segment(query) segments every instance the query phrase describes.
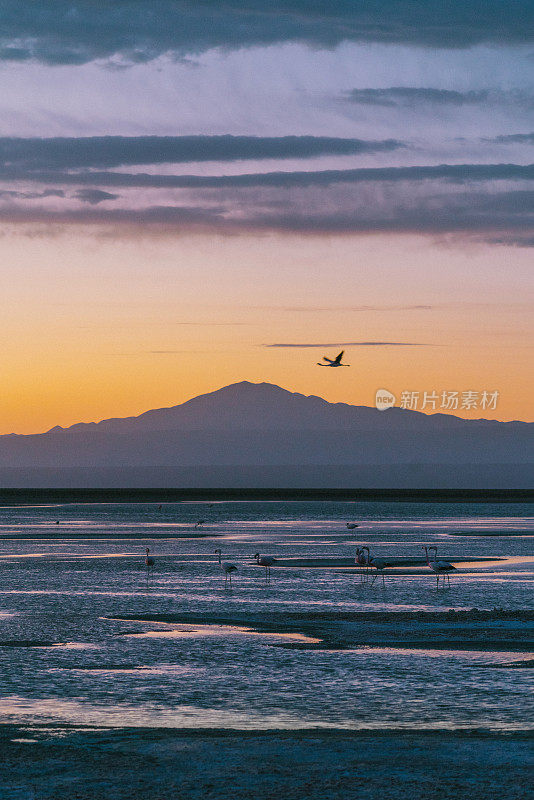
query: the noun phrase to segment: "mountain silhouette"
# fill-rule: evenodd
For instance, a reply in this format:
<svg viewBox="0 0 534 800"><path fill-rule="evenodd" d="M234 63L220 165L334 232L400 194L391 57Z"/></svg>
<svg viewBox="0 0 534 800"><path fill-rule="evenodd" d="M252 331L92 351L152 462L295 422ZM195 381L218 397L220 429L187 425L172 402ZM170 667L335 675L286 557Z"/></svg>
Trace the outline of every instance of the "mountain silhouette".
<svg viewBox="0 0 534 800"><path fill-rule="evenodd" d="M272 384L239 382L169 408L154 409L135 417L106 419L98 423L79 423L67 428L56 427L45 433L32 435L5 435L0 437L0 483L11 486L48 485L97 485L105 471L109 485L129 485L128 470L136 472L135 485L155 480L154 470L162 470L163 486L170 480L201 481L200 485L246 485L247 473L255 482L263 472L273 486L306 485L306 475L315 482L352 480L365 473L367 481L372 481L373 469L378 482L396 474L396 483L409 473L425 479L432 473L432 485L444 485L460 474L488 475L491 486L521 486L533 478L534 423L467 420L447 414L427 414L395 408L380 411L370 407L328 402L321 398L294 393Z"/></svg>

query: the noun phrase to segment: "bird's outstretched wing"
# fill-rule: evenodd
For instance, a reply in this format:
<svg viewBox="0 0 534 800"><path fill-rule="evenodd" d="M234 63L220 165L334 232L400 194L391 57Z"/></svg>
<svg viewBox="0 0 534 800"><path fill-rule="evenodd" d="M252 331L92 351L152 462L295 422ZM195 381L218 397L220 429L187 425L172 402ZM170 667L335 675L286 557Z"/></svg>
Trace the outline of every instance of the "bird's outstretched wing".
<svg viewBox="0 0 534 800"><path fill-rule="evenodd" d="M341 351L336 357L334 361L334 363L340 363L344 354L344 351Z"/></svg>

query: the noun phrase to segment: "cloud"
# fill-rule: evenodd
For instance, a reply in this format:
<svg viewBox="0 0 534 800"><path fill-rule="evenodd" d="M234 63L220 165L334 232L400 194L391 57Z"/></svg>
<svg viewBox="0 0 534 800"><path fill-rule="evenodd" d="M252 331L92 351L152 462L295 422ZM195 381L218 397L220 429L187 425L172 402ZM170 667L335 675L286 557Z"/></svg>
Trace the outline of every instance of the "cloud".
<svg viewBox="0 0 534 800"><path fill-rule="evenodd" d="M309 343L282 343L266 344L261 346L268 348L322 348L345 347L396 347L400 346L417 347L429 347L436 346L425 343L401 342L377 341L361 341L357 342Z"/></svg>
<svg viewBox="0 0 534 800"><path fill-rule="evenodd" d="M432 88L391 87L379 89L354 89L346 94L346 99L352 102L361 104L392 107L428 103L452 106L458 106L478 104L486 102L490 96L489 91L473 91L463 92Z"/></svg>
<svg viewBox="0 0 534 800"><path fill-rule="evenodd" d="M366 205L343 203L336 206L335 210L318 202L299 207L296 203L287 207L284 214L277 208L271 213L260 212L253 221L255 230L270 230L310 236L383 233L388 234L394 233L438 236L450 234L455 234L457 238L474 237L487 241L494 241L498 231L504 240L512 237L515 245L528 246L534 234L534 192L513 191L488 195L470 191L459 195L421 193L418 197L402 197L397 194L381 197L367 198Z"/></svg>
<svg viewBox="0 0 534 800"><path fill-rule="evenodd" d="M256 306L255 308L266 310L277 310L289 312L311 312L315 313L322 312L384 312L423 311L436 309L436 305L420 304L413 305L372 305L332 306L328 307L312 306Z"/></svg>
<svg viewBox="0 0 534 800"><path fill-rule="evenodd" d="M139 227L144 226L163 226L178 233L182 229L193 230L197 228L222 229L224 222L221 208L190 206L151 206L139 209L123 208L115 208L108 210L92 208L88 209L67 209L60 211L43 207L33 208L20 205L9 205L0 208L0 222L17 224L72 225L127 226Z"/></svg>
<svg viewBox="0 0 534 800"><path fill-rule="evenodd" d="M40 192L34 192L11 190L0 190L0 198L27 199L40 199L50 197L65 197L65 191L58 189L48 189Z"/></svg>
<svg viewBox="0 0 534 800"><path fill-rule="evenodd" d="M530 235L526 234L524 235L520 234L506 234L489 238L488 241L491 244L525 248L534 247L534 235Z"/></svg>
<svg viewBox="0 0 534 800"><path fill-rule="evenodd" d="M103 201L119 199L120 195L111 193L98 189L86 188L88 189L82 189L76 192L74 196L80 201L95 205Z"/></svg>
<svg viewBox="0 0 534 800"><path fill-rule="evenodd" d="M77 65L100 59L119 65L144 63L165 54L180 58L215 48L232 49L278 43L299 42L318 47L332 47L344 41L394 43L445 48L469 47L484 42L502 45L527 43L534 41L534 7L531 0L515 0L511 8L509 0L407 0L331 0L327 3L318 3L314 0L213 0L122 0L110 3L96 3L92 0L3 0L0 42L0 59L15 61L35 60L52 65Z"/></svg>
<svg viewBox="0 0 534 800"><path fill-rule="evenodd" d="M490 139L483 140L492 142L508 144L517 143L534 144L534 133L524 133L520 134L503 135L499 136Z"/></svg>
<svg viewBox="0 0 534 800"><path fill-rule="evenodd" d="M111 193L95 188L88 188L77 191L74 195L78 200L94 205L98 204L103 201L119 199L120 195Z"/></svg>
<svg viewBox="0 0 534 800"><path fill-rule="evenodd" d="M302 136L265 137L224 135L216 136L197 135L193 136L139 136L135 137L115 136L86 137L24 138L0 137L0 163L11 169L44 170L121 167L130 165L261 159L307 158L326 155L350 155L393 151L405 146L402 142L392 139L373 141L327 137Z"/></svg>
<svg viewBox="0 0 534 800"><path fill-rule="evenodd" d="M71 172L36 169L24 166L0 165L0 180L29 180L39 183L50 183L54 181L61 184L103 186L117 188L203 189L273 187L271 188L325 186L341 183L351 184L366 183L446 181L459 184L468 182L530 180L534 179L534 164L523 165L506 163L496 164L444 164L433 166L379 167L336 170L321 170L268 172L215 176L181 175L162 175L146 173L132 173L105 171Z"/></svg>
<svg viewBox="0 0 534 800"><path fill-rule="evenodd" d="M513 189L500 192L474 189L471 185L443 184L438 192L434 182L391 185L386 188L372 184L355 192L351 186L307 187L287 193L270 187L251 190L234 189L203 194L203 204L159 205L131 208L78 208L68 207L61 210L41 204L9 203L0 208L0 222L16 224L97 225L108 229L122 226L138 232L157 230L173 235L192 230L222 234L278 233L310 236L382 233L402 233L439 235L451 233L482 238L488 241L504 240L510 237L517 243L520 239L528 242L534 234L534 190Z"/></svg>

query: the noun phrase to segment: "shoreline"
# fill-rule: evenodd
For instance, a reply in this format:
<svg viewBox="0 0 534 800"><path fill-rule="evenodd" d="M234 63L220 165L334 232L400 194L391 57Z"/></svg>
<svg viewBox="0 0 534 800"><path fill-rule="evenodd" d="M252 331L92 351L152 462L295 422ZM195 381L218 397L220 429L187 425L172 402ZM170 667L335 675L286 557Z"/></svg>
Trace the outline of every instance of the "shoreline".
<svg viewBox="0 0 534 800"><path fill-rule="evenodd" d="M35 488L0 488L0 504L32 505L38 503L151 503L233 501L319 501L358 502L422 502L525 503L534 502L534 489L492 489L400 488L372 489L357 487L345 489L319 488L209 488L113 488Z"/></svg>

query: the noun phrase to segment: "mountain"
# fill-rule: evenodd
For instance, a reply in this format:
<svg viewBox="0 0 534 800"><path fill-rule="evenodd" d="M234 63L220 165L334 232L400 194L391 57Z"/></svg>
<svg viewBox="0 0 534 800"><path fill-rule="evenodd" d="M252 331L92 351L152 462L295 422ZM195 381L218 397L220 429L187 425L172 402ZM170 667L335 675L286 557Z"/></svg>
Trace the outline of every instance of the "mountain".
<svg viewBox="0 0 534 800"><path fill-rule="evenodd" d="M136 417L110 419L97 423L80 423L67 428L56 427L45 433L33 435L6 435L0 437L0 486L59 485L68 486L115 485L170 485L177 480L182 485L274 485L285 486L342 485L433 486L460 485L468 481L464 488L529 488L534 474L534 423L467 420L444 414L426 414L394 408L383 411L367 407L328 402L320 398L293 393L272 384L239 382L176 406L148 411Z"/></svg>

